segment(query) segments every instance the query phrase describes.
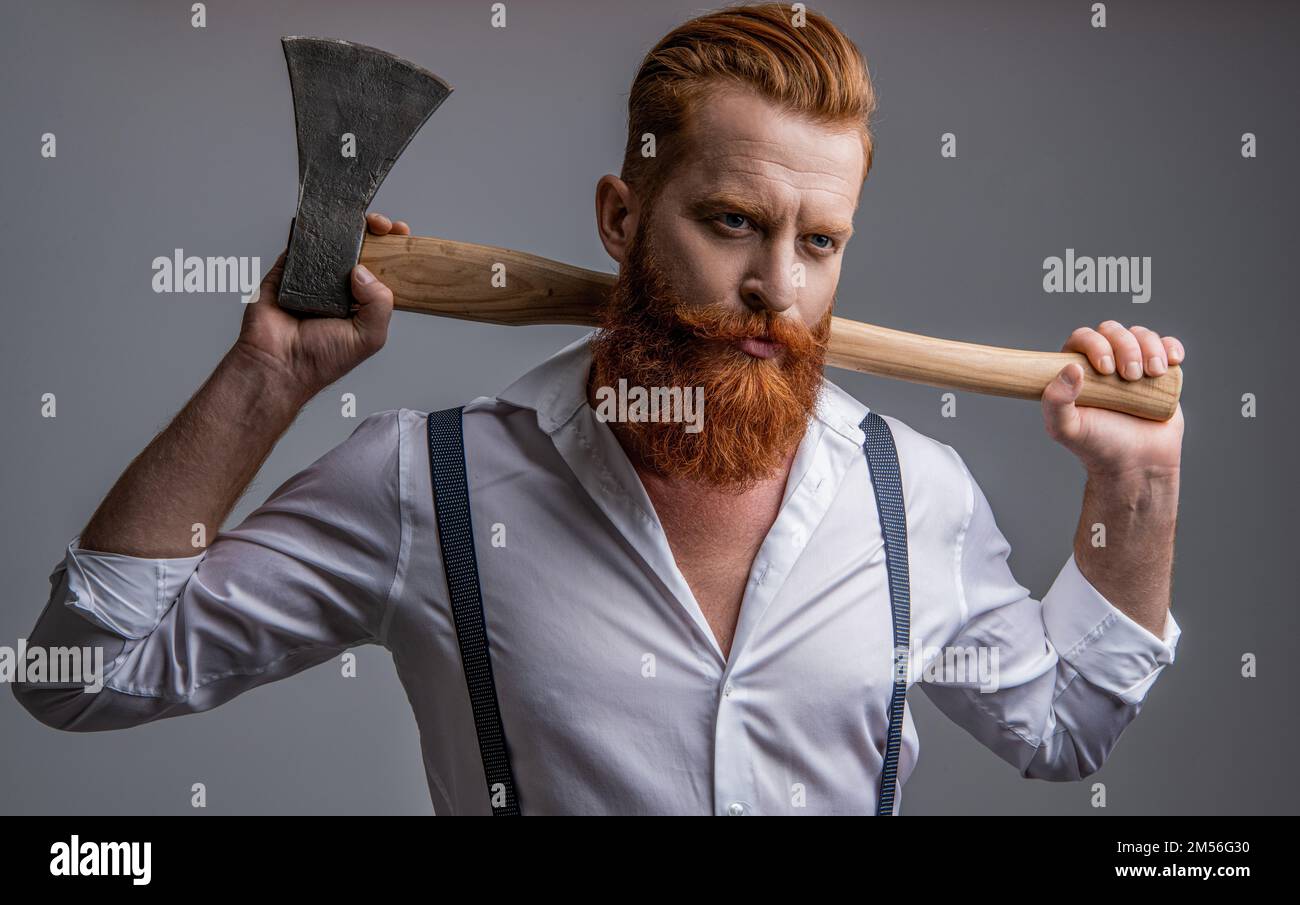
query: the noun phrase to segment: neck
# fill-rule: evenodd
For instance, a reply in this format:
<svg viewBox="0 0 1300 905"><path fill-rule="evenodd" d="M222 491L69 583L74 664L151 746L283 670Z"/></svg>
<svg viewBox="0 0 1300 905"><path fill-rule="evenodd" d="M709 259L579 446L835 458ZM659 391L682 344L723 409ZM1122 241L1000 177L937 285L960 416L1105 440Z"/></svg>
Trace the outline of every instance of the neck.
<svg viewBox="0 0 1300 905"><path fill-rule="evenodd" d="M691 480L664 475L651 467L637 456L619 437L619 430L613 431L652 499L695 499L710 505L742 501L747 498L768 495L774 487L784 488L797 453L797 445L788 452L774 472L742 493L728 492L710 485Z"/></svg>

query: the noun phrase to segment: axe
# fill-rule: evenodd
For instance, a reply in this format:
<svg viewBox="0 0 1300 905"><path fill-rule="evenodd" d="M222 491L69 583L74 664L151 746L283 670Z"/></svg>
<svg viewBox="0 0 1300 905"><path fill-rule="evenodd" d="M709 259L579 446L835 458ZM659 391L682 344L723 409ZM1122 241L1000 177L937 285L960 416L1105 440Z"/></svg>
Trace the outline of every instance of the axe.
<svg viewBox="0 0 1300 905"><path fill-rule="evenodd" d="M393 291L396 309L503 325L568 324L594 327L614 277L518 251L439 238L367 235L363 216L381 183L410 140L452 91L451 86L432 73L385 51L346 41L306 37L282 38L292 87L298 151L299 193L279 295L280 307L306 315L346 317L350 312L349 272L359 260ZM1065 363L1077 361L1086 375L1077 403L1165 422L1175 413L1181 390L1181 367L1172 364L1164 375L1132 381L1095 372L1083 353L1018 350L942 339L834 317L825 363L882 377L1006 397L1037 400ZM492 277L504 266L505 286L493 286ZM344 153L349 132L352 136L351 157Z"/></svg>

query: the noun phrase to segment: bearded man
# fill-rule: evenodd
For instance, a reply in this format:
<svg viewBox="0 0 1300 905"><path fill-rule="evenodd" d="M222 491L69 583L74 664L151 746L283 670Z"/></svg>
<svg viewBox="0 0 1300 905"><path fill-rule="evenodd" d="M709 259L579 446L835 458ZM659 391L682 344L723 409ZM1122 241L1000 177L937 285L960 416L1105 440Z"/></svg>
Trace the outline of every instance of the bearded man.
<svg viewBox="0 0 1300 905"><path fill-rule="evenodd" d="M1089 476L1073 552L1041 601L1014 580L990 505L957 452L852 398L822 376L833 302L862 184L872 164L874 92L860 51L826 18L774 5L725 9L680 25L647 55L632 86L623 172L599 179L595 203L600 241L621 267L600 326L496 394L441 413L402 408L370 415L348 439L281 486L243 522L192 555L192 525L221 525L276 441L309 399L384 345L393 295L362 266L353 271L353 317L302 321L277 307L278 266L267 278L230 353L169 427L133 462L65 553L31 644L104 645L109 665L100 694L31 682L15 687L21 702L43 722L68 730L105 730L201 711L369 642L387 646L417 717L433 809L442 814L895 814L919 747L904 698L911 685L1026 777L1074 781L1099 769L1173 653L1180 632L1168 609L1183 415L1163 424L1074 405L1082 370L1071 363L1042 396L1046 429L1082 461ZM1109 321L1067 340L1101 372L1137 379L1184 360L1178 340ZM597 416L597 395L617 385L702 393L703 423ZM407 224L370 214L371 232L407 234ZM970 653L977 672L950 669L952 651ZM1093 548L1087 527L1105 522L1109 545Z"/></svg>

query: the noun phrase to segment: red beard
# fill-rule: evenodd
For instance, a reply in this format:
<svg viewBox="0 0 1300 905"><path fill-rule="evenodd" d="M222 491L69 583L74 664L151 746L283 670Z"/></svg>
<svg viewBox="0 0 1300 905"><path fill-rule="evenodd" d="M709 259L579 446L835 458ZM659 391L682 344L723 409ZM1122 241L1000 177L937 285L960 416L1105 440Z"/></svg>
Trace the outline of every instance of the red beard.
<svg viewBox="0 0 1300 905"><path fill-rule="evenodd" d="M622 421L610 425L633 461L664 477L688 480L730 493L743 493L777 472L800 441L815 407L821 384L832 313L829 309L813 331L798 320L769 310L736 309L719 305L688 306L672 289L651 237L643 230L635 238L602 314L601 327L591 341L592 365L588 398L598 387L617 387L620 377L630 386L703 388L703 429L691 434L684 422ZM740 339L767 337L784 346L775 358L754 358L732 344Z"/></svg>

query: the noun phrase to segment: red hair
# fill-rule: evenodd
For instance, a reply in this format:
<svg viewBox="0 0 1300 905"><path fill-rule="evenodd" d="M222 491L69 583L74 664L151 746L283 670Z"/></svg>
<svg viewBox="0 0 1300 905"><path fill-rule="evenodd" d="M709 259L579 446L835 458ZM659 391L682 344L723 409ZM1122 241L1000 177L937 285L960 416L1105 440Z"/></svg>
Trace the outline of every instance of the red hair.
<svg viewBox="0 0 1300 905"><path fill-rule="evenodd" d="M628 133L621 177L648 202L655 195L685 151L688 118L709 89L730 84L748 88L785 109L822 124L858 130L863 141L865 179L871 167L874 143L869 124L877 102L867 65L857 46L826 17L811 10L800 11L801 25L795 25L795 11L781 4L728 7L687 21L666 35L645 57L632 84L628 106ZM643 135L654 135L655 157L642 156Z"/></svg>

